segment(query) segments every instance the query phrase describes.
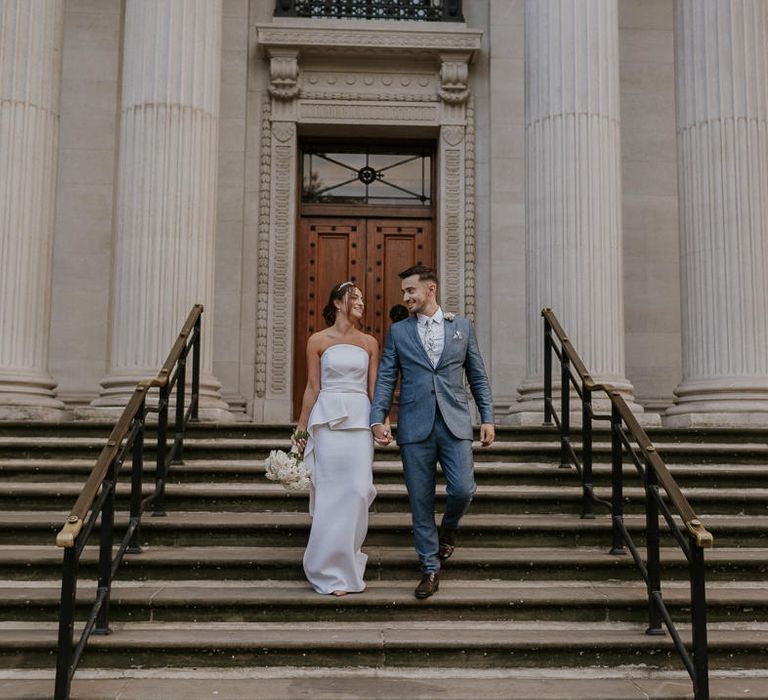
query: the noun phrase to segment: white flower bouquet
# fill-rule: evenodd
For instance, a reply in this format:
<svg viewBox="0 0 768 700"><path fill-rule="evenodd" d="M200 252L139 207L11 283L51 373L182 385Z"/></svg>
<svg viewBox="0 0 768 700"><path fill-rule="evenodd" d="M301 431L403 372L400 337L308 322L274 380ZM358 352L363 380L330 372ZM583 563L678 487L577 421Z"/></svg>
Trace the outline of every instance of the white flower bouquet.
<svg viewBox="0 0 768 700"><path fill-rule="evenodd" d="M265 461L265 474L267 478L283 485L286 490L293 491L308 490L311 484L310 472L294 446L288 453L281 450L272 450ZM308 434L293 434L294 441L306 439Z"/></svg>

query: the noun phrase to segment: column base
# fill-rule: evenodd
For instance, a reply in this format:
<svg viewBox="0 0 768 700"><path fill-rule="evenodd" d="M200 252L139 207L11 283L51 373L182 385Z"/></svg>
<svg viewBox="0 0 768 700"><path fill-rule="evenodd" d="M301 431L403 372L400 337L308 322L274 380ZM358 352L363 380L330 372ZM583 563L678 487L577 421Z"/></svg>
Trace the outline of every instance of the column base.
<svg viewBox="0 0 768 700"><path fill-rule="evenodd" d="M743 427L768 426L768 379L761 377L738 377L713 379L704 381L685 381L675 390L676 404L668 409L664 415L664 425L670 427Z"/></svg>
<svg viewBox="0 0 768 700"><path fill-rule="evenodd" d="M56 398L55 383L50 375L44 372L25 375L5 370L0 373L0 421L37 421L54 422L71 420L72 416L71 412L67 411L63 403Z"/></svg>
<svg viewBox="0 0 768 700"><path fill-rule="evenodd" d="M520 396L516 404L512 405L504 422L506 424L524 426L535 426L544 424L544 391L543 382L541 378L524 381L519 390ZM612 377L594 377L597 382L609 384L619 391L640 424L645 427L653 427L662 425L660 414L655 413L646 413L643 407L634 400L634 388L628 380ZM582 420L581 402L572 388L570 406L570 421L572 426L577 427L581 426ZM593 394L593 410L598 413L609 414L611 409L610 399L601 391ZM553 398L559 416L560 410L560 382L553 384ZM605 422L599 420L598 425Z"/></svg>
<svg viewBox="0 0 768 700"><path fill-rule="evenodd" d="M153 375L153 370L109 376L102 381L100 396L92 401L89 406L76 408L74 412L77 419L84 420L114 420L120 416L135 390L137 383ZM200 380L199 419L206 422L231 422L236 419L229 409L228 404L222 399L220 394L221 384L211 373L202 372ZM150 401L157 396L157 389L150 393ZM173 406L175 392L170 398ZM186 390L189 392L189 383Z"/></svg>

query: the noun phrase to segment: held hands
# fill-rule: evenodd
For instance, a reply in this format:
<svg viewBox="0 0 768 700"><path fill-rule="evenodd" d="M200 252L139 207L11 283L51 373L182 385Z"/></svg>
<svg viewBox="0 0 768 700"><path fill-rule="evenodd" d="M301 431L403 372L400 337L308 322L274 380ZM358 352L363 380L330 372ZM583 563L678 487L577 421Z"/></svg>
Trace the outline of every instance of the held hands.
<svg viewBox="0 0 768 700"><path fill-rule="evenodd" d="M372 427L373 437L377 445L381 446L385 446L389 445L392 439L389 417L387 418L384 424L377 424Z"/></svg>
<svg viewBox="0 0 768 700"><path fill-rule="evenodd" d="M480 442L483 447L488 447L492 445L495 439L495 428L494 424L483 423L480 427Z"/></svg>

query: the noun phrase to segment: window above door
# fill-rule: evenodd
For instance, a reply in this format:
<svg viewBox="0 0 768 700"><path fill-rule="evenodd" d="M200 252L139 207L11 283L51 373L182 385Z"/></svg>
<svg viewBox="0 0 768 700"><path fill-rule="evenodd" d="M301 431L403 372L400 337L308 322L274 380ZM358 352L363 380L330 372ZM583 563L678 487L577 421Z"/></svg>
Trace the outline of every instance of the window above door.
<svg viewBox="0 0 768 700"><path fill-rule="evenodd" d="M424 146L406 147L320 145L306 144L303 149L302 168L302 202L308 204L345 204L391 206L423 206L426 210L432 207L432 178L433 150Z"/></svg>

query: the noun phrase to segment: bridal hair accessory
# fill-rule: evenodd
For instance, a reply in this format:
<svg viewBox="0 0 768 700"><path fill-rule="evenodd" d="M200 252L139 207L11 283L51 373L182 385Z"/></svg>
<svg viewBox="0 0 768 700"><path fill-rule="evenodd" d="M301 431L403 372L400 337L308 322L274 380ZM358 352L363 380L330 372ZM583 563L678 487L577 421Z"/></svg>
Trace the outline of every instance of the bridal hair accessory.
<svg viewBox="0 0 768 700"><path fill-rule="evenodd" d="M354 282L350 281L345 281L339 285L338 289L339 293L340 291L348 286L354 286Z"/></svg>
<svg viewBox="0 0 768 700"><path fill-rule="evenodd" d="M292 491L307 490L311 484L310 471L298 453L295 443L288 453L281 450L272 450L265 461L265 474L267 478L283 485L286 490ZM294 443L301 440L306 440L309 436L306 431L295 431L291 438Z"/></svg>

